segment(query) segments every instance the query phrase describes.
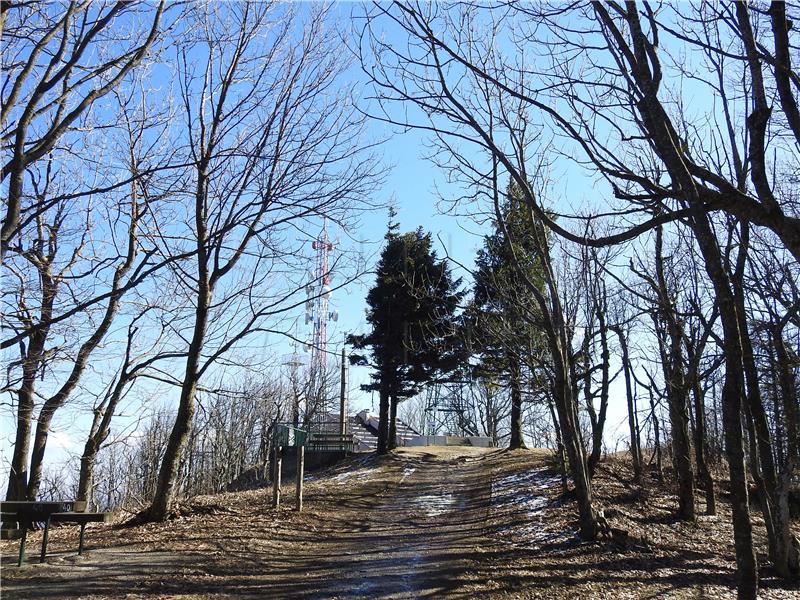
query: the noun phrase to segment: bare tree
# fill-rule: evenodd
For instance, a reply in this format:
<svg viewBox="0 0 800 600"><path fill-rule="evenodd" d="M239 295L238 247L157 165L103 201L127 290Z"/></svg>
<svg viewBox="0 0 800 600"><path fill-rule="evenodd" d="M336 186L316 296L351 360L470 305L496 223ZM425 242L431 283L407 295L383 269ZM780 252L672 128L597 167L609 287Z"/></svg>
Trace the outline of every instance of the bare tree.
<svg viewBox="0 0 800 600"><path fill-rule="evenodd" d="M695 517L694 476L691 449L687 376L684 359L684 327L676 305L676 274L667 267L663 247L663 228L659 226L656 230L653 275L636 270L631 262L631 269L645 281L651 292L650 309L656 337L664 383L664 392L669 410L672 455L678 485L679 517L692 521Z"/></svg>
<svg viewBox="0 0 800 600"><path fill-rule="evenodd" d="M451 170L474 182L481 171L463 160L458 145L467 142L488 153L525 192L531 208L547 229L578 244L601 245L626 241L659 224L685 217L697 242L720 312L726 366L722 411L733 497L733 516L741 597L756 597L757 575L748 502L744 441L739 419L746 405L759 416L758 404L745 378L740 300L737 305L735 266L727 260L717 229L726 218L771 231L796 260L800 257L800 220L793 204L776 192L776 172L788 172L796 165L797 109L790 81L797 81L790 59L792 8L774 5L769 11L750 10L747 5L677 5L659 10L632 2L577 4L568 7L539 5L405 4L379 5L367 12L362 58L381 103L380 119L431 131ZM563 144L563 154L601 175L630 224L604 237L588 238L553 220L528 188L527 175L511 131L496 131L497 115L515 112L515 106L525 107L531 128L538 122ZM670 73L698 73L693 82L722 100L692 122L681 108L686 91L669 87ZM392 26L407 36L408 44L399 52L377 35L382 25ZM687 70L682 54L661 51L667 45L697 48L698 64ZM726 90L731 79L747 91L744 96L731 97ZM393 102L416 105L420 112L389 110ZM774 88L782 103L770 107L767 93Z"/></svg>
<svg viewBox="0 0 800 600"><path fill-rule="evenodd" d="M20 227L34 220L41 211L48 208L47 200L23 209L26 173L32 165L50 155L62 138L73 136L97 100L109 93L138 65L155 43L161 31L161 23L166 4L162 1L157 6L144 2L84 2L3 3L3 62L2 111L0 115L0 137L9 157L3 164L0 180L9 182L5 214L0 232L0 261L4 258L13 238L19 233Z"/></svg>
<svg viewBox="0 0 800 600"><path fill-rule="evenodd" d="M92 501L92 490L96 483L95 468L98 455L111 432L112 422L121 404L139 378L144 376L160 362L172 360L184 356L184 352L165 350L164 343L168 333L164 321L158 319L148 320L149 314L155 312L157 307L152 304L147 304L128 322L125 348L119 369L92 408L92 420L81 457L76 500ZM139 331L143 329L148 329L147 348L139 348ZM159 335L153 335L153 330L161 326Z"/></svg>
<svg viewBox="0 0 800 600"><path fill-rule="evenodd" d="M36 213L17 233L18 242L7 256L5 267L14 283L6 297L5 317L10 335L4 342L15 340L21 356L11 365L6 390L17 398L17 430L7 494L9 498L36 498L50 427L55 415L70 399L83 377L90 359L102 346L122 306L124 296L167 262L163 260L152 261L155 249L145 247L142 237L156 219L160 197L141 175L141 169L158 162L157 142L144 141L145 131L163 122L163 114L150 115L141 99L142 87L133 81L129 92L111 92L118 105L119 127L103 129L108 154L88 163L83 159L69 160L55 153L28 169L34 194L26 197L26 206ZM120 169L109 169L108 161L122 164L130 185L110 190L84 205L85 178L93 173L96 181L115 176ZM89 146L100 141L87 135L82 144L73 144L71 151L90 156ZM44 398L36 419L36 431L31 449L30 434L37 396Z"/></svg>
<svg viewBox="0 0 800 600"><path fill-rule="evenodd" d="M164 227L161 238L165 248L190 246L195 254L191 261L174 266L175 282L191 300L194 308L186 315L182 333L187 344L176 417L161 464L155 499L143 516L154 519L165 519L176 496L180 467L193 423L199 381L245 337L264 330L264 322L302 303L302 269L297 268L298 249L287 242L287 235L321 215L342 223L357 204L364 202L375 180L374 162L363 150L367 147L361 136L363 117L354 111L347 91L337 86L345 65L330 22L331 10L317 7L307 11L276 3L200 4L194 7L176 51L185 125L183 151L191 165L185 175L192 185L176 227Z"/></svg>

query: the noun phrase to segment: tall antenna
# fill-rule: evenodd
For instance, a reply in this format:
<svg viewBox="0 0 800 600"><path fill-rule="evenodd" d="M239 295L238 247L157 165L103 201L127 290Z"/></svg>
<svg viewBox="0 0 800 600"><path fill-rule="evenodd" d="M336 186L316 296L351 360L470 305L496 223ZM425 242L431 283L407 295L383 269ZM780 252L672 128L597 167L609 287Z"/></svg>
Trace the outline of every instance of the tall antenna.
<svg viewBox="0 0 800 600"><path fill-rule="evenodd" d="M327 324L329 320L338 321L338 315L336 311L329 312L329 304L332 293L331 288L331 274L329 266L329 253L333 250L335 245L329 240L326 221L323 221L322 231L312 243L312 247L316 252L315 270L310 273L310 280L307 286L306 324L312 324L311 355L311 366L319 373L324 373L326 365L327 353Z"/></svg>

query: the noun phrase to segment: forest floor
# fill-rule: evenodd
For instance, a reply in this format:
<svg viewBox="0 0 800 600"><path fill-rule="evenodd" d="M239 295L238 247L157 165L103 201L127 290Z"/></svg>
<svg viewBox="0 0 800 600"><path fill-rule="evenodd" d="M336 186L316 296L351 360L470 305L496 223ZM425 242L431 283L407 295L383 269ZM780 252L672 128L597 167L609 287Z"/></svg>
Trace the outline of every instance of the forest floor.
<svg viewBox="0 0 800 600"><path fill-rule="evenodd" d="M653 483L644 495L630 486L625 460L609 459L601 465L595 479L597 497L611 525L630 531L630 542L624 547L610 541L583 544L576 535L574 502L561 494L560 480L550 469L547 452L432 447L401 450L379 460L373 455L356 457L307 478L303 513L293 512L294 484L285 485L281 511L271 509L268 489L193 498L171 522L122 528L109 523L87 527L87 552L77 557L77 527L60 527L51 531L48 560L42 565L37 561L41 532L29 534L27 565L16 568L17 542L2 541L2 599L119 598L138 599L319 598L734 598L735 568L728 503L722 498L719 517L700 517L695 524L674 521L675 498ZM799 598L800 588L786 589L764 568L761 594L763 598ZM763 559L763 525L758 526L760 550Z"/></svg>

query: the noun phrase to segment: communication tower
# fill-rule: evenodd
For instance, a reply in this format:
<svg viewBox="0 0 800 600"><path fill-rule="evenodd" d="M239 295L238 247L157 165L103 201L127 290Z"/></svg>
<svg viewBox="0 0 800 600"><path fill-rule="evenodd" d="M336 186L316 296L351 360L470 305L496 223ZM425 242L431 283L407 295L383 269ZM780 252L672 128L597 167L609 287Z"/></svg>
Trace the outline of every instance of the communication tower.
<svg viewBox="0 0 800 600"><path fill-rule="evenodd" d="M310 281L306 287L307 295L305 323L311 326L311 339L310 344L311 358L310 365L320 373L325 373L327 351L327 324L329 320L338 321L338 314L335 310L329 312L329 305L332 293L331 286L331 274L329 264L329 253L334 250L335 244L331 242L328 235L326 222L323 222L323 228L318 237L312 241L312 249L316 250L315 267L309 275Z"/></svg>

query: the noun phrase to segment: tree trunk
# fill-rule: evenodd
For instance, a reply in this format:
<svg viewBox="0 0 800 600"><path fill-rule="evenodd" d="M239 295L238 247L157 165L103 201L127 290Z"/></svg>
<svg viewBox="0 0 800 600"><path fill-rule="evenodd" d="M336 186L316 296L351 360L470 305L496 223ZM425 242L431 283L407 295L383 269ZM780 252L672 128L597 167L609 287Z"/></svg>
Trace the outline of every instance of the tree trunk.
<svg viewBox="0 0 800 600"><path fill-rule="evenodd" d="M37 378L44 359L44 351L50 328L46 326L36 330L31 336L27 348L21 342L22 379L17 397L18 401L16 434L9 474L9 480L6 495L6 500L37 500L28 496L28 462L30 450L32 421L35 404L35 387ZM58 286L50 275L49 266L38 270L42 285L42 307L40 313L40 322L48 322L52 317L53 306Z"/></svg>
<svg viewBox="0 0 800 600"><path fill-rule="evenodd" d="M28 457L30 449L30 434L34 407L33 390L29 388L27 379L24 375L22 385L18 395L17 420L15 442L10 468L9 479L6 495L6 500L32 500L27 497L28 479Z"/></svg>
<svg viewBox="0 0 800 600"><path fill-rule="evenodd" d="M752 434L758 453L757 471L753 473L759 485L759 493L769 539L770 559L779 575L790 582L800 577L800 553L791 530L791 519L788 502L788 495L796 462L798 440L796 406L796 384L791 368L791 361L780 333L772 335L772 344L776 354L780 394L783 398L784 417L787 435L787 450L782 469L775 464L772 449L773 445L766 414L758 385L758 374L752 353L752 346L748 337L743 346L745 353L745 372L750 388L751 380L753 388L748 390L751 418ZM740 310L743 303L741 295L738 299Z"/></svg>
<svg viewBox="0 0 800 600"><path fill-rule="evenodd" d="M48 400L39 412L31 453L27 496L31 499L36 499L39 489L42 477L44 458L50 426L56 410L59 406L54 406Z"/></svg>
<svg viewBox="0 0 800 600"><path fill-rule="evenodd" d="M548 403L556 438L556 453L561 477L562 489L563 494L568 492L567 463L565 453L565 448L563 443L559 424L556 413L552 394L549 394Z"/></svg>
<svg viewBox="0 0 800 600"><path fill-rule="evenodd" d="M390 402L389 426L388 437L388 450L394 450L397 446L397 407L398 403L396 395L390 395Z"/></svg>
<svg viewBox="0 0 800 600"><path fill-rule="evenodd" d="M783 401L783 409L785 426L784 431L786 441L785 464L784 470L791 472L800 464L800 424L798 418L798 382L791 365L796 364L798 360L797 355L790 356L789 350L783 339L782 328L777 328L772 334L772 343L775 350L780 395Z"/></svg>
<svg viewBox="0 0 800 600"><path fill-rule="evenodd" d="M513 354L509 354L509 367L511 394L511 425L509 449L513 450L518 449L525 448L523 431L522 408L521 380L520 365L519 357Z"/></svg>
<svg viewBox="0 0 800 600"><path fill-rule="evenodd" d="M638 428L636 422L636 412L635 401L632 391L632 385L631 368L627 340L621 326L616 326L611 328L618 336L620 343L622 365L625 383L630 441L630 449L634 473L634 480L637 484L641 485L643 481L642 474L642 468L641 449Z"/></svg>
<svg viewBox="0 0 800 600"><path fill-rule="evenodd" d="M152 520L163 521L168 515L176 495L179 471L184 452L193 423L195 411L195 398L199 374L200 359L205 336L212 293L208 282L204 252L200 252L198 256L200 275L193 336L188 351L178 410L175 420L160 467L155 495L151 505L146 512L146 516Z"/></svg>
<svg viewBox="0 0 800 600"><path fill-rule="evenodd" d="M704 490L706 502L706 515L716 515L716 501L713 478L707 460L707 440L704 395L699 379L695 373L692 384L695 409L695 421L694 438L696 462Z"/></svg>
<svg viewBox="0 0 800 600"><path fill-rule="evenodd" d="M610 374L610 354L608 344L608 329L605 321L604 306L598 306L596 313L601 346L601 371L600 394L600 405L596 420L593 424L593 436L592 451L588 461L589 473L593 475L602 453L603 435L607 414L609 398Z"/></svg>
<svg viewBox="0 0 800 600"><path fill-rule="evenodd" d="M677 477L678 489L678 514L681 519L688 520L695 520L694 474L692 466L688 408L686 400L684 383L681 377L673 372L674 377L668 386L669 409L672 437L673 462ZM680 339L671 341L673 345L681 343ZM678 365L676 370L683 370Z"/></svg>
<svg viewBox="0 0 800 600"><path fill-rule="evenodd" d="M663 481L663 462L661 445L659 420L656 411L655 399L652 387L648 388L650 411L651 409L651 417L653 425L654 441L656 461L656 473L658 481Z"/></svg>
<svg viewBox="0 0 800 600"><path fill-rule="evenodd" d="M108 402L104 402L95 408L92 422L80 461L79 479L76 500L92 502L93 478L96 458L102 444L109 434L111 417L114 411L122 389L121 382L125 375L123 367L123 372L115 386L112 395L108 398Z"/></svg>
<svg viewBox="0 0 800 600"><path fill-rule="evenodd" d="M740 599L756 600L758 580L757 564L752 541L752 526L750 519L746 471L744 464L744 447L741 429L741 400L743 389L738 385L737 376L731 367L726 367L726 376L722 391L723 425L725 437L726 453L728 458L730 474L732 517L736 557L737 561L738 595Z"/></svg>
<svg viewBox="0 0 800 600"><path fill-rule="evenodd" d="M797 568L798 559L796 547L794 548L789 515L781 509L779 474L773 451L773 444L768 419L761 394L758 368L756 364L746 317L745 292L743 283L744 269L749 240L749 227L746 223L741 226L740 256L736 271L732 279L736 312L738 320L749 413L748 423L757 454L757 460L751 460L751 471L756 482L767 532L770 559L779 575L790 582L800 574Z"/></svg>
<svg viewBox="0 0 800 600"><path fill-rule="evenodd" d="M596 539L598 532L597 516L592 504L592 488L583 445L578 424L577 406L571 395L571 386L563 365L557 365L555 372L555 393L556 405L564 443L576 492L576 499L578 504L580 536L587 541Z"/></svg>
<svg viewBox="0 0 800 600"><path fill-rule="evenodd" d="M571 352L569 337L550 256L549 248L543 227L540 223L535 225L533 233L537 239L538 248L541 253L542 272L547 290L546 298L530 281L525 280L529 290L536 295L544 317L549 326L546 331L550 356L553 362L553 383L554 397L563 441L569 462L570 470L574 483L579 516L579 533L584 540L589 541L596 539L599 532L598 516L593 506L593 498L591 481L587 466L584 445L580 430L578 414L578 400L573 391Z"/></svg>
<svg viewBox="0 0 800 600"><path fill-rule="evenodd" d="M197 387L197 376L198 356L193 356L191 361L187 361L187 373L182 386L179 406L175 422L171 431L159 472L155 495L147 516L155 521L162 521L166 519L176 496L179 471L193 422L195 411L195 395Z"/></svg>
<svg viewBox="0 0 800 600"><path fill-rule="evenodd" d="M378 430L377 453L380 455L388 453L389 426L389 405L390 401L388 388L388 384L382 378L379 391L379 425Z"/></svg>
<svg viewBox="0 0 800 600"><path fill-rule="evenodd" d="M83 453L80 460L80 465L79 478L76 496L76 500L87 502L87 506L91 505L93 493L94 470L96 463L96 458L100 447L95 442L94 437L90 437L86 442Z"/></svg>
<svg viewBox="0 0 800 600"><path fill-rule="evenodd" d="M692 465L689 426L689 413L682 347L684 335L683 326L679 320L670 289L667 284L664 268L663 251L663 230L660 226L656 230L655 246L657 291L659 299L658 316L653 316L658 331L660 320L662 332L658 335L665 381L671 428L672 440L673 463L677 478L678 490L678 516L685 520L695 520L694 475Z"/></svg>
<svg viewBox="0 0 800 600"><path fill-rule="evenodd" d="M737 592L740 599L756 599L758 584L758 572L752 537L752 527L749 510L749 498L745 462L744 441L741 419L744 410L745 386L742 372L743 368L742 343L736 304L730 286L730 281L723 266L721 253L707 217L705 214L692 217L692 227L704 258L705 267L714 289L723 329L723 350L725 358L725 374L721 401L722 405L724 437L730 474L732 516L737 566Z"/></svg>

